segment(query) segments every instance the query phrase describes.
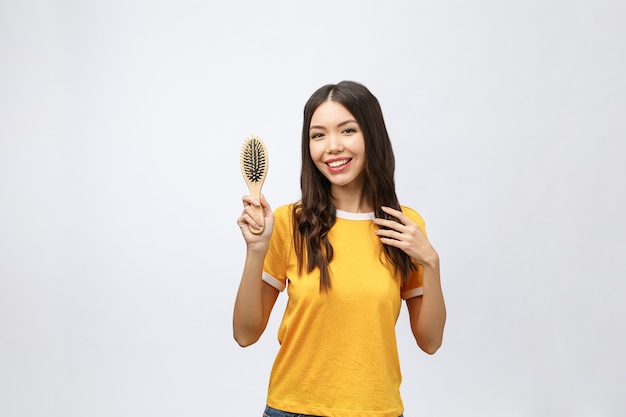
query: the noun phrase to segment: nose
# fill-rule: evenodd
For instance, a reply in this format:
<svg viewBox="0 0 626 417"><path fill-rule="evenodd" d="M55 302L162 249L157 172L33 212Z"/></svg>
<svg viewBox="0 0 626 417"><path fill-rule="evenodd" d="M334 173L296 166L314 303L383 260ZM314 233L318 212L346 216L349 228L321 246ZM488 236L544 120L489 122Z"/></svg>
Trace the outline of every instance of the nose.
<svg viewBox="0 0 626 417"><path fill-rule="evenodd" d="M328 146L327 151L330 153L337 153L343 151L343 144L342 139L340 135L334 134L329 134L328 137Z"/></svg>

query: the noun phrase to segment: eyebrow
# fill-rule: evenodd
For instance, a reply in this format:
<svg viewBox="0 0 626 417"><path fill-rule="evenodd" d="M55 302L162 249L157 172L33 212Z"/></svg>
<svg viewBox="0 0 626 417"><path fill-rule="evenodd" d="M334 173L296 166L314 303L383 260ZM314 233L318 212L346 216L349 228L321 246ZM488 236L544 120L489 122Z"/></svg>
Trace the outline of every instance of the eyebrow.
<svg viewBox="0 0 626 417"><path fill-rule="evenodd" d="M352 119L349 119L345 121L338 124L337 127L341 127L347 124L353 123L357 123L356 120ZM312 127L311 125L309 130L318 129L326 129L325 126L317 125L313 125Z"/></svg>

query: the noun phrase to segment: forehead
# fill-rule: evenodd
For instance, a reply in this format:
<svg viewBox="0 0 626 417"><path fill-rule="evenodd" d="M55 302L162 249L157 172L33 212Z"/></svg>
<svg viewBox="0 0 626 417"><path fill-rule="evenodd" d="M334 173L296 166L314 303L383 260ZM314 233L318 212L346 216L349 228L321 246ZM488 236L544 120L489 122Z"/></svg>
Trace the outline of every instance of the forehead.
<svg viewBox="0 0 626 417"><path fill-rule="evenodd" d="M356 120L354 116L341 104L335 101L325 101L317 107L312 116L310 126L321 126L330 127L335 126L348 120Z"/></svg>

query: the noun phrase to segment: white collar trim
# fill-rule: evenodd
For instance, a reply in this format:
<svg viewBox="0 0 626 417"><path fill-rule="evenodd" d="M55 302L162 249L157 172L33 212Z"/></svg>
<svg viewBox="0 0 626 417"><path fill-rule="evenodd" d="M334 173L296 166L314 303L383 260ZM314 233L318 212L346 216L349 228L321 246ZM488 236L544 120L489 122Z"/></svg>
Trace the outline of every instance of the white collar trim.
<svg viewBox="0 0 626 417"><path fill-rule="evenodd" d="M375 218L375 216L374 212L358 213L349 212L340 210L336 210L336 214L337 218L339 218L349 220L371 220Z"/></svg>

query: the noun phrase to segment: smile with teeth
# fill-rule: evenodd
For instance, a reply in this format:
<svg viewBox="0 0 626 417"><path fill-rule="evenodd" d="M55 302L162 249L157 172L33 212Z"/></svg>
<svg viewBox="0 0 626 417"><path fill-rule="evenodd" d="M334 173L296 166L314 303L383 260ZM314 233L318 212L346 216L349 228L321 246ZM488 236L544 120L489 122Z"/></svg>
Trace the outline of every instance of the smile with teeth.
<svg viewBox="0 0 626 417"><path fill-rule="evenodd" d="M346 164L351 161L349 160L351 159L344 159L342 160L336 160L328 162L327 163L328 166L332 168L337 168Z"/></svg>

